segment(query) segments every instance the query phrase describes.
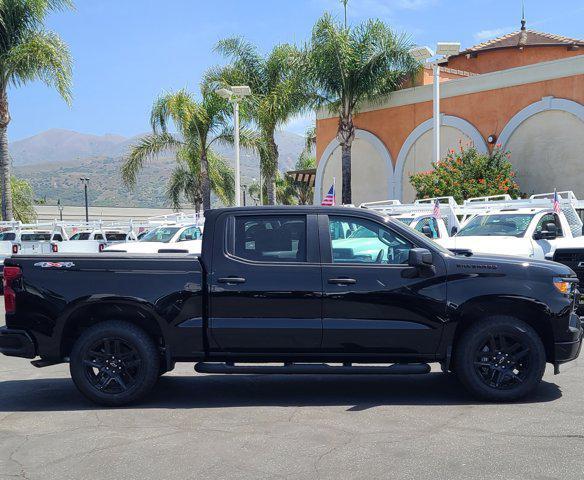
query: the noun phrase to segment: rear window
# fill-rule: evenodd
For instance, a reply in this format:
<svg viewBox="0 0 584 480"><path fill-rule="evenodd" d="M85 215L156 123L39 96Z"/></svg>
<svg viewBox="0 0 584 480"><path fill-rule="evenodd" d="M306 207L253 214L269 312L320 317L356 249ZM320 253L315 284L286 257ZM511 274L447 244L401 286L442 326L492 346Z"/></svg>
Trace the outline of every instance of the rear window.
<svg viewBox="0 0 584 480"><path fill-rule="evenodd" d="M70 240L88 240L90 236L90 233L88 232L80 232L75 234L70 237Z"/></svg>
<svg viewBox="0 0 584 480"><path fill-rule="evenodd" d="M14 241L16 238L16 234L13 232L5 232L0 234L0 241Z"/></svg>
<svg viewBox="0 0 584 480"><path fill-rule="evenodd" d="M125 233L115 232L106 232L106 237L108 241L125 241L126 239L126 235Z"/></svg>
<svg viewBox="0 0 584 480"><path fill-rule="evenodd" d="M235 216L235 238L234 255L247 260L263 262L306 262L306 217L302 215L287 215L285 216Z"/></svg>
<svg viewBox="0 0 584 480"><path fill-rule="evenodd" d="M21 236L21 241L49 241L51 237L51 233L22 233Z"/></svg>

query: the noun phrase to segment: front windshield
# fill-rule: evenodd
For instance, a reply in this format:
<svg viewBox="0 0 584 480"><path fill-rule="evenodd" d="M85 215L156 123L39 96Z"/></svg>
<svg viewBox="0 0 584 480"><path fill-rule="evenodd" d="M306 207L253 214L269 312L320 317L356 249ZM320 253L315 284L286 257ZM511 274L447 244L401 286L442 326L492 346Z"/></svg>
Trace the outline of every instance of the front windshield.
<svg viewBox="0 0 584 480"><path fill-rule="evenodd" d="M155 242L168 243L173 238L176 233L180 228L176 227L160 227L146 233L139 241L142 242Z"/></svg>
<svg viewBox="0 0 584 480"><path fill-rule="evenodd" d="M461 237L468 236L507 236L522 237L525 233L534 216L530 214L491 214L487 215L479 215L473 218L455 235Z"/></svg>
<svg viewBox="0 0 584 480"><path fill-rule="evenodd" d="M397 218L395 219L405 224L406 225L411 225L414 219L412 218L403 217L401 218Z"/></svg>

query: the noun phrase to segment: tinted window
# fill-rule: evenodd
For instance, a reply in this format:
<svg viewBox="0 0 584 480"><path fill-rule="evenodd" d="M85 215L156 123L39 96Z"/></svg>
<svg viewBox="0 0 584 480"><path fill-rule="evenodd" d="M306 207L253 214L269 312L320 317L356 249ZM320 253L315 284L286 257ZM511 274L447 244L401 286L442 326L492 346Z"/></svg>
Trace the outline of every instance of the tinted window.
<svg viewBox="0 0 584 480"><path fill-rule="evenodd" d="M559 218L555 213L549 213L542 216L536 227L536 232L541 232L545 224L552 223L556 225L557 229L557 236L559 237L563 236L561 225Z"/></svg>
<svg viewBox="0 0 584 480"><path fill-rule="evenodd" d="M408 262L409 250L413 247L412 243L384 226L370 220L345 217L329 216L329 222L331 237L333 263L367 263L390 264L404 264ZM345 238L336 238L331 234L337 230L339 224L349 224L353 233Z"/></svg>
<svg viewBox="0 0 584 480"><path fill-rule="evenodd" d="M70 240L88 240L90 236L90 233L88 232L80 232L75 234L70 237Z"/></svg>
<svg viewBox="0 0 584 480"><path fill-rule="evenodd" d="M62 235L60 234L54 234L53 237L53 241L63 241Z"/></svg>
<svg viewBox="0 0 584 480"><path fill-rule="evenodd" d="M0 234L0 240L5 241L14 241L16 238L16 234L13 232L7 232Z"/></svg>
<svg viewBox="0 0 584 480"><path fill-rule="evenodd" d="M99 233L98 233L94 235L94 240L104 240L103 234Z"/></svg>
<svg viewBox="0 0 584 480"><path fill-rule="evenodd" d="M22 233L21 236L21 241L46 241L50 240L51 234L49 233Z"/></svg>
<svg viewBox="0 0 584 480"><path fill-rule="evenodd" d="M125 241L126 239L126 234L122 232L123 233L117 232L106 232L106 237L108 241Z"/></svg>
<svg viewBox="0 0 584 480"><path fill-rule="evenodd" d="M274 262L306 262L306 216L293 215L285 216L235 216L235 255L241 258L254 261Z"/></svg>
<svg viewBox="0 0 584 480"><path fill-rule="evenodd" d="M489 215L479 215L470 220L457 234L457 236L509 236L522 237L533 219L533 215L529 214L493 214Z"/></svg>

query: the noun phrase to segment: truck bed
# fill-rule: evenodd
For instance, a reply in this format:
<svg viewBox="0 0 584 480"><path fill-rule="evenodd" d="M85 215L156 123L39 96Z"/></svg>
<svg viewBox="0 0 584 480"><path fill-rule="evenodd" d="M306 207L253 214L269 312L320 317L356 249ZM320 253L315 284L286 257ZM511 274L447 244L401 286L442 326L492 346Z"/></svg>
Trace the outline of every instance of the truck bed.
<svg viewBox="0 0 584 480"><path fill-rule="evenodd" d="M174 356L192 355L196 352L203 352L202 328L203 324L203 270L198 256L187 254L148 254L103 253L96 254L17 255L5 260L5 266L15 265L21 268L23 281L17 296L16 308L19 314L14 317L7 313L6 322L8 327L32 331L37 339L37 354L46 358L59 357L63 347L61 337L66 337L68 331L105 314L109 318L138 320L146 330L158 330L175 345Z"/></svg>

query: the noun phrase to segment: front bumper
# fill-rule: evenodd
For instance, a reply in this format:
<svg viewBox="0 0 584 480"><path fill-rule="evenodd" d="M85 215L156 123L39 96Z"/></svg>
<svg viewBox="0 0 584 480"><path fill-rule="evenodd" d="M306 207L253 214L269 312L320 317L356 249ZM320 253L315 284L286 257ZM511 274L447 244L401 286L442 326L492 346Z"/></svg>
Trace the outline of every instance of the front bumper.
<svg viewBox="0 0 584 480"><path fill-rule="evenodd" d="M32 359L36 357L36 348L34 342L27 332L23 330L11 329L3 326L0 330L0 353L9 356L19 357Z"/></svg>
<svg viewBox="0 0 584 480"><path fill-rule="evenodd" d="M577 358L581 350L584 334L584 317L580 317L573 313L570 319L570 329L574 334L575 340L566 342L557 342L554 344L555 362L557 364L569 362Z"/></svg>

